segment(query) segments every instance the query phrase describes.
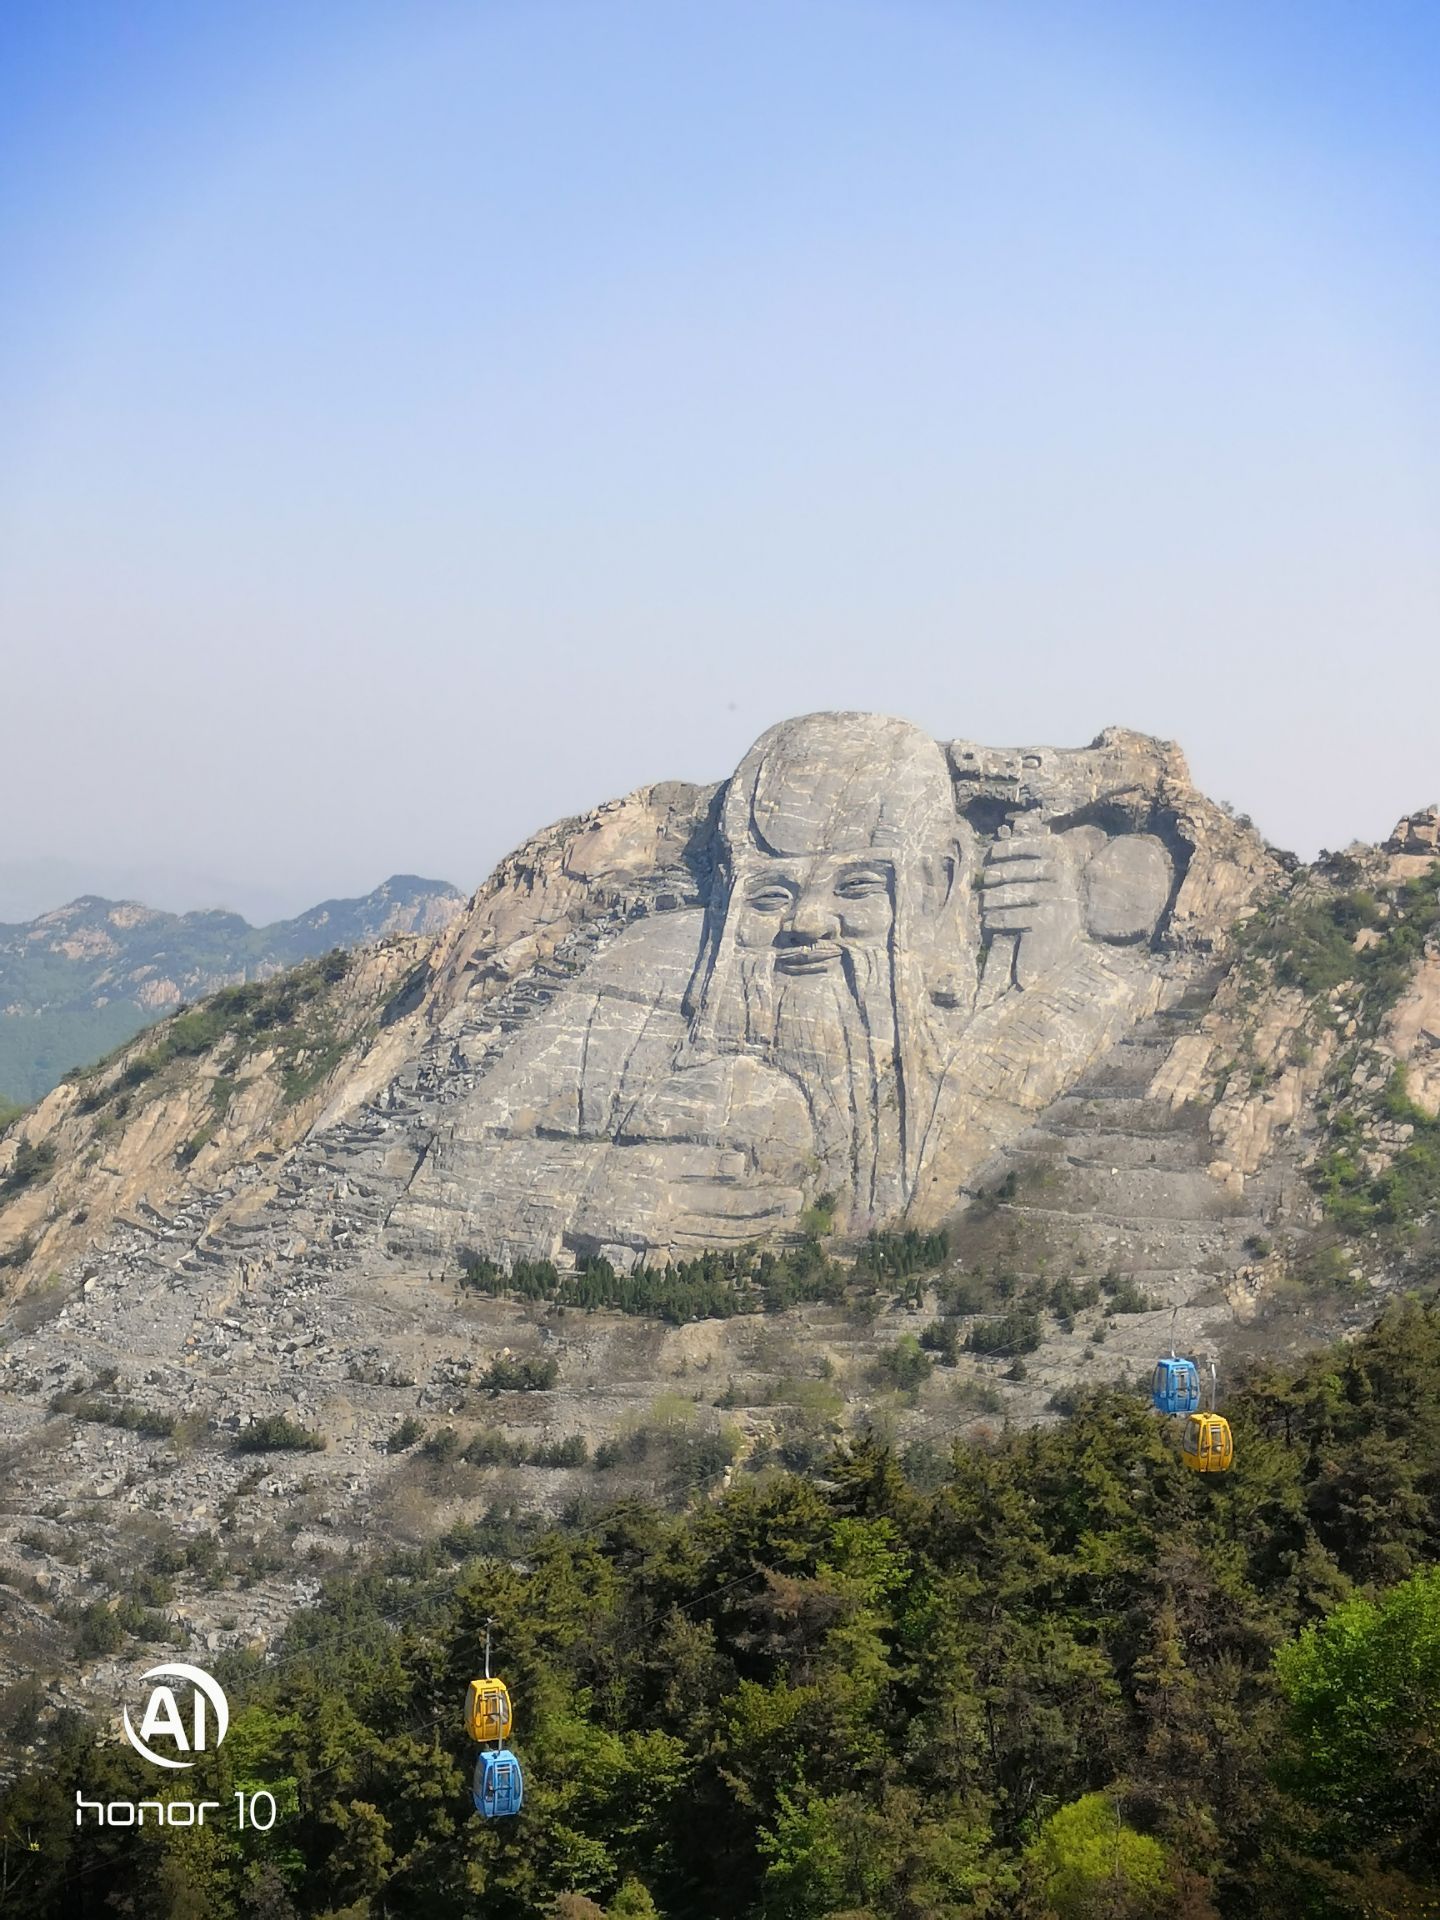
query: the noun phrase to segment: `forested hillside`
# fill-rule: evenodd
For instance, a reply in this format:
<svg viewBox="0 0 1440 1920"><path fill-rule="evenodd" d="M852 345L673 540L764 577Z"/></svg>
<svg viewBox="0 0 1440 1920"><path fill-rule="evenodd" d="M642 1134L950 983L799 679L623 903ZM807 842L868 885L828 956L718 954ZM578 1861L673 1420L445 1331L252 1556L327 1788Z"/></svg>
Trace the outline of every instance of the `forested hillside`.
<svg viewBox="0 0 1440 1920"><path fill-rule="evenodd" d="M1197 1478L1180 1463L1174 1428L1134 1394L1096 1392L1063 1423L897 1459L875 1434L856 1434L810 1482L778 1472L721 1492L717 1475L680 1518L628 1504L540 1531L512 1512L479 1513L432 1550L328 1591L267 1664L233 1658L220 1670L236 1713L228 1741L183 1790L227 1801L236 1787L271 1789L282 1811L272 1833L77 1831L73 1796L166 1796L122 1745L99 1748L78 1718L40 1729L23 1683L0 1706L9 1743L39 1742L0 1802L4 1911L48 1916L470 1916L499 1920L662 1914L670 1920L934 1920L971 1913L1079 1916L1422 1916L1440 1909L1440 1316L1413 1302L1393 1306L1369 1334L1284 1373L1257 1374L1229 1401L1238 1457L1230 1475ZM492 1615L528 1786L519 1818L487 1824L472 1815L461 1705Z"/></svg>
<svg viewBox="0 0 1440 1920"><path fill-rule="evenodd" d="M0 1126L6 1123L6 1106L23 1106L43 1097L70 1071L88 1066L179 1006L225 986L261 980L333 949L366 945L396 933L436 934L461 910L465 897L446 883L397 874L360 899L330 899L292 919L256 929L232 912L168 913L131 902L85 896L22 925L0 925Z"/></svg>

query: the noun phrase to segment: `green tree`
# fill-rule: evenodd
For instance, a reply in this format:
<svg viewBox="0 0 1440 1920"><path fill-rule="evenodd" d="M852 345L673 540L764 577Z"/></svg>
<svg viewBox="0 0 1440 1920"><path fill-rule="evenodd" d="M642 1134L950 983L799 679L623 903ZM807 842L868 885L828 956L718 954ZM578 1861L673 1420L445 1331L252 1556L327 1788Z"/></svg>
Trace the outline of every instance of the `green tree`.
<svg viewBox="0 0 1440 1920"><path fill-rule="evenodd" d="M1440 1568L1414 1575L1377 1602L1362 1596L1345 1602L1277 1654L1277 1668L1289 1710L1290 1747L1284 1774L1305 1803L1321 1812L1338 1844L1413 1846L1433 1825L1440 1802Z"/></svg>
<svg viewBox="0 0 1440 1920"><path fill-rule="evenodd" d="M606 1920L659 1920L659 1911L651 1895L642 1883L632 1877L624 1882L613 1899L605 1910Z"/></svg>
<svg viewBox="0 0 1440 1920"><path fill-rule="evenodd" d="M961 1807L927 1809L919 1796L905 1789L871 1793L846 1792L827 1798L803 1788L781 1795L774 1823L758 1842L766 1861L762 1911L785 1920L837 1920L837 1916L884 1915L887 1920L949 1920L949 1916L984 1914L995 1886L994 1863L988 1857L988 1831Z"/></svg>
<svg viewBox="0 0 1440 1920"><path fill-rule="evenodd" d="M1042 1912L1066 1920L1149 1920L1163 1910L1171 1887L1166 1851L1160 1842L1125 1825L1108 1793L1092 1793L1058 1810L1045 1821L1025 1854L1026 1873Z"/></svg>

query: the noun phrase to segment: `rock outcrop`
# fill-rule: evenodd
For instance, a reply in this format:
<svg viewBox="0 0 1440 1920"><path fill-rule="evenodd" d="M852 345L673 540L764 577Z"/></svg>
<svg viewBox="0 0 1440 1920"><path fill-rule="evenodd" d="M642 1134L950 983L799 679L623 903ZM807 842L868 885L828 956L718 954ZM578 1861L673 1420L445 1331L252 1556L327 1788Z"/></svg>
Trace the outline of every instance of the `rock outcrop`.
<svg viewBox="0 0 1440 1920"><path fill-rule="evenodd" d="M1406 856L1418 856L1428 862L1440 859L1440 806L1430 806L1401 819L1384 845L1384 852Z"/></svg>
<svg viewBox="0 0 1440 1920"><path fill-rule="evenodd" d="M396 958L353 979L335 1019L317 1003L305 1098L297 1115L293 1062L280 1062L289 1102L265 1099L268 1032L246 1032L206 1069L185 1058L150 1079L142 1052L54 1094L22 1124L11 1153L53 1150L59 1181L30 1178L22 1202L0 1210L0 1257L22 1242L49 1266L95 1243L120 1194L168 1210L255 1156L300 1153L309 1170L364 1167L390 1253L441 1261L463 1248L499 1257L658 1259L793 1233L806 1209L822 1199L848 1230L938 1222L956 1209L983 1166L1129 1028L1175 997L1279 869L1255 834L1196 793L1175 747L1116 729L1075 750L943 746L900 720L824 713L771 728L724 786L657 785L545 831L504 862L454 923L395 981ZM205 1119L205 1080L220 1082L224 1125ZM76 1176L94 1150L110 1181ZM138 1074L145 1082L128 1102L115 1089Z"/></svg>

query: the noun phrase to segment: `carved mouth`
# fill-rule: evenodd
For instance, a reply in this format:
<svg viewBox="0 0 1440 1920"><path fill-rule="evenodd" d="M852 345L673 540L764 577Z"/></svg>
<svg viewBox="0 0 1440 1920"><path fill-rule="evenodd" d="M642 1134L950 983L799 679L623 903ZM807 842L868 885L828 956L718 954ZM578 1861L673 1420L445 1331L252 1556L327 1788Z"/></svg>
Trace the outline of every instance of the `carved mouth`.
<svg viewBox="0 0 1440 1920"><path fill-rule="evenodd" d="M840 960L842 951L838 945L831 943L816 943L812 945L785 948L777 953L775 962L776 970L791 975L805 975L822 973Z"/></svg>

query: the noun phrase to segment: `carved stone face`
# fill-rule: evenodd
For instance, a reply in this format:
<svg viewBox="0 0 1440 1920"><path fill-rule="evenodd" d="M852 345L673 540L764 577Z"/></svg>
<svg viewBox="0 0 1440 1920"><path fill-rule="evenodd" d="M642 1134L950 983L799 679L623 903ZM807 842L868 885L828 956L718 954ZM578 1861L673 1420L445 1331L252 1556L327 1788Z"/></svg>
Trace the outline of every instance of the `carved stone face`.
<svg viewBox="0 0 1440 1920"><path fill-rule="evenodd" d="M705 947L690 988L694 1043L703 1051L750 1053L777 1068L803 1089L817 1133L819 1158L833 1190L851 1192L862 1217L894 1208L906 1180L912 1100L921 1099L935 1049L926 1030L940 1003L953 1006L957 968L974 980L977 949L964 829L956 816L949 768L933 740L905 722L869 715L827 714L785 723L758 740L729 784L721 816L723 862Z"/></svg>
<svg viewBox="0 0 1440 1920"><path fill-rule="evenodd" d="M767 857L756 859L732 909L736 942L743 950L772 949L775 971L793 979L830 973L843 967L847 950L887 948L894 932L894 861L851 851L800 857Z"/></svg>
<svg viewBox="0 0 1440 1920"><path fill-rule="evenodd" d="M726 1050L755 1050L775 1056L786 998L813 982L863 1001L872 993L881 996L865 1013L871 1058L898 1001L926 999L930 976L954 973L956 958L976 951L961 842L948 767L934 741L907 723L874 715L824 714L784 723L757 741L729 784L720 820L725 859L707 941L690 987L689 1004L702 1042ZM904 993L895 993L897 968L907 975ZM882 1055L893 1051L893 1036L883 1036ZM776 1060L795 1071L803 1062Z"/></svg>

